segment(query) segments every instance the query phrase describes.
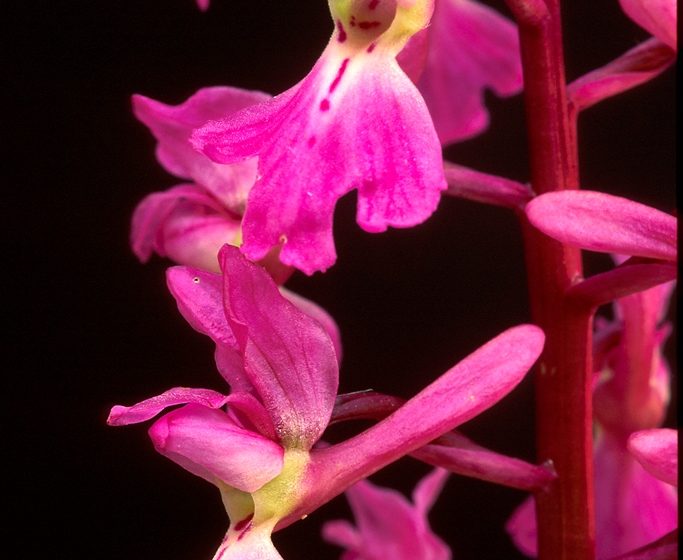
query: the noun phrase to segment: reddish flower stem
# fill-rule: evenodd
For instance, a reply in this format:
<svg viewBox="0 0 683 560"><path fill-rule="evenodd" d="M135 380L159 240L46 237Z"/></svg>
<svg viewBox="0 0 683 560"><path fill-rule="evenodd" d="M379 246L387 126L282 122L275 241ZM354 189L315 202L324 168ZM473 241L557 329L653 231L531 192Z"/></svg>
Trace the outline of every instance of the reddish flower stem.
<svg viewBox="0 0 683 560"><path fill-rule="evenodd" d="M594 556L594 510L592 469L591 354L592 309L566 297L566 290L582 279L581 252L551 240L523 220L523 225L532 312L535 322L543 328L547 338L536 376L536 403L537 441L539 461L552 460L559 477L547 491L536 495L539 542L539 559L544 560L592 560ZM508 0L508 4L518 19L524 76L532 187L536 193L578 188L578 170L575 119L569 115L564 70L559 0L546 0L547 15L539 17L539 9L531 10L533 16L524 18L524 7L539 4L525 0Z"/></svg>

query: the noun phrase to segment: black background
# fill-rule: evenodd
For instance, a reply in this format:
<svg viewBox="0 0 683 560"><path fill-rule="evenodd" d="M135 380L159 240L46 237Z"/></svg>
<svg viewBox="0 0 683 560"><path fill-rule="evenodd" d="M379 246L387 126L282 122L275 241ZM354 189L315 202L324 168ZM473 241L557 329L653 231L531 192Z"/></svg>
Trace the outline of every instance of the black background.
<svg viewBox="0 0 683 560"><path fill-rule="evenodd" d="M155 453L142 427L109 428L103 423L112 404L130 404L179 384L225 390L212 364L212 344L185 325L163 283L166 263L157 258L144 267L135 260L127 245L130 211L145 194L176 184L154 160L152 135L130 114L129 95L138 93L176 104L202 86L226 84L278 93L305 76L330 36L331 24L324 0L290 2L217 0L207 14L200 13L191 0L25 0L3 6L8 67L6 112L5 247L9 255L4 296L10 310L5 364L6 460L12 474L4 476L13 531L23 558L209 559L228 524L216 490ZM520 235L509 211L445 198L433 218L417 228L370 236L354 225L354 196L341 200L334 222L339 261L328 273L309 278L297 273L287 286L319 302L339 321L345 349L340 390L376 389L408 398L480 344L509 326L529 320ZM629 196L671 212L674 208L675 75L671 69L652 82L586 112L580 123L582 182L585 187ZM519 558L501 528L506 517L524 497L523 493L453 476L433 512L433 528L449 542L457 559ZM574 0L565 6L567 69L569 79L605 63L648 36L621 13L617 0ZM452 161L520 180L528 180L522 99L487 96L493 117L489 132L446 150ZM533 458L531 379L527 379L509 398L462 428L467 434L498 451ZM323 543L318 534L322 520L348 514L344 500L339 499L274 537L285 558L338 558L338 549ZM407 458L374 478L408 493L427 468ZM589 267L605 267L605 259L590 257Z"/></svg>

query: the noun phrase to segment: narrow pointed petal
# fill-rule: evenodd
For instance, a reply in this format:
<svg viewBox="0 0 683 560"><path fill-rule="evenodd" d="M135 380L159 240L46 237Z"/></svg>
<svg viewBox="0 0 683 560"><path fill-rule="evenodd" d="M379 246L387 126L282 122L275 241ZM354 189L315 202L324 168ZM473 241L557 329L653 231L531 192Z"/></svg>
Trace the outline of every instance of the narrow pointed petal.
<svg viewBox="0 0 683 560"><path fill-rule="evenodd" d="M314 451L309 469L311 485L324 481L325 492L313 491L302 509L314 509L358 480L368 476L389 463L423 446L496 403L519 383L540 354L545 339L540 328L530 325L524 325L508 330L486 344L445 373L390 416L357 436L336 445Z"/></svg>
<svg viewBox="0 0 683 560"><path fill-rule="evenodd" d="M214 484L221 482L245 492L254 492L278 475L282 469L284 451L280 446L259 434L242 429L223 412L194 404L189 404L162 417L150 428L149 433L157 451L194 474Z"/></svg>
<svg viewBox="0 0 683 560"><path fill-rule="evenodd" d="M673 49L677 50L677 4L676 0L620 0L621 7L627 15L639 25Z"/></svg>
<svg viewBox="0 0 683 560"><path fill-rule="evenodd" d="M484 173L445 161L444 166L445 176L448 183L446 194L453 196L484 203L507 207L514 209L521 209L534 196L529 186L509 179Z"/></svg>
<svg viewBox="0 0 683 560"><path fill-rule="evenodd" d="M336 258L332 234L332 221L335 204L340 197L354 189L358 190L357 222L366 231L379 232L391 227L411 227L426 220L437 207L440 193L446 186L441 165L441 149L424 101L392 57L379 49L345 57L331 44L309 75L298 85L268 102L240 112L226 120L209 123L193 133L193 144L216 162L229 163L254 155L259 155L259 179L251 191L244 221L244 252L252 260L261 259L273 246L282 245L280 260L309 274L332 266Z"/></svg>
<svg viewBox="0 0 683 560"><path fill-rule="evenodd" d="M629 437L628 448L631 453L645 469L656 478L674 486L678 486L678 431L671 429L653 429L636 432Z"/></svg>
<svg viewBox="0 0 683 560"><path fill-rule="evenodd" d="M269 412L281 440L289 445L310 448L326 428L333 408L338 384L338 368L333 344L322 326L283 297L272 280L261 267L246 260L236 248L225 245L220 255L224 278L224 299L226 312L244 357L245 371Z"/></svg>
<svg viewBox="0 0 683 560"><path fill-rule="evenodd" d="M211 87L201 89L182 104L175 106L171 106L140 95L133 96L133 109L138 119L148 126L158 141L157 154L159 161L168 171L180 177L191 179L207 189L227 207L235 211L242 211L247 194L256 179L256 160L228 166L215 163L204 155L194 150L189 140L192 130L212 120L221 118L254 104L268 100L270 96L262 92L242 90L228 87Z"/></svg>
<svg viewBox="0 0 683 560"><path fill-rule="evenodd" d="M673 261L677 260L677 223L673 216L631 200L599 192L583 191L564 191L543 194L530 202L526 208L527 216L532 224L548 236L568 245L600 252L617 253Z"/></svg>
<svg viewBox="0 0 683 560"><path fill-rule="evenodd" d="M139 203L133 214L131 233L131 244L135 253L142 262L146 262L154 251L162 257L168 257L177 263L200 268L205 270L218 271L217 252L224 243L234 243L240 232L240 219L231 214L202 188L196 185L180 185L166 191L149 194Z"/></svg>
<svg viewBox="0 0 683 560"><path fill-rule="evenodd" d="M522 88L522 70L517 29L514 24L494 10L480 3L468 0L438 0L429 30L429 46L425 66L417 83L431 114L441 143L446 144L466 139L480 133L488 127L489 116L484 104L484 91L491 88L498 96L509 96L520 92ZM410 68L411 59L420 51L410 47L398 56L400 64Z"/></svg>
<svg viewBox="0 0 683 560"><path fill-rule="evenodd" d="M655 37L630 50L615 60L577 79L568 86L568 96L575 109L579 111L585 110L603 100L614 96L649 81L657 76L670 66L676 60L676 52Z"/></svg>
<svg viewBox="0 0 683 560"><path fill-rule="evenodd" d="M413 500L417 512L421 515L425 517L436 501L450 475L447 470L440 468L436 468L425 477L419 481L413 493Z"/></svg>
<svg viewBox="0 0 683 560"><path fill-rule="evenodd" d="M107 421L110 426L118 426L139 423L151 419L166 408L175 405L193 403L214 409L222 407L227 401L228 397L212 390L179 387L168 390L157 396L147 399L129 407L117 405L112 408Z"/></svg>
<svg viewBox="0 0 683 560"><path fill-rule="evenodd" d="M333 520L324 524L322 530L323 539L331 543L347 549L356 551L362 549L362 542L360 534L350 522L342 520Z"/></svg>

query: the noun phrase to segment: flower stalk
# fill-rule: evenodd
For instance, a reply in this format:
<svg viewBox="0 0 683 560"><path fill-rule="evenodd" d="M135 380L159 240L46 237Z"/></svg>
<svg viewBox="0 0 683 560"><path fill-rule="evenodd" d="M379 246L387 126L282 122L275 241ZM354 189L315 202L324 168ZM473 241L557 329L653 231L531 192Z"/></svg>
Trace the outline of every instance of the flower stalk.
<svg viewBox="0 0 683 560"><path fill-rule="evenodd" d="M590 560L594 558L595 532L592 463L592 412L590 392L592 307L579 305L567 298L566 291L583 278L580 251L552 240L523 222L532 316L547 334L547 343L539 363L536 378L537 451L539 461L551 460L559 478L550 484L548 491L536 494L539 535L539 559L544 560ZM508 0L508 4L518 20L523 67L532 188L537 194L578 188L578 163L575 121L569 114L565 78L559 0L546 0L547 16L529 8L539 4L516 0Z"/></svg>

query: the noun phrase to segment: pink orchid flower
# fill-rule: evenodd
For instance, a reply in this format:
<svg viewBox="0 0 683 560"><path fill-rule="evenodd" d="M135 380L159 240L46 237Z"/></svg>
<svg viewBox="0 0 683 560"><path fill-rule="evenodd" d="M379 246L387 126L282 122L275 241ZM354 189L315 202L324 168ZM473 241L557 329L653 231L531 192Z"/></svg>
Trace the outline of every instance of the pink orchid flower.
<svg viewBox="0 0 683 560"><path fill-rule="evenodd" d="M219 268L217 256L219 250L225 243L240 245L242 236L241 223L249 191L256 180L257 164L254 158L231 165L218 164L193 149L189 141L192 130L209 121L269 99L268 94L225 87L203 88L179 105L171 106L140 95L133 96L133 109L138 119L148 126L158 142L156 152L158 161L169 173L193 183L178 185L166 191L153 193L144 198L135 209L132 220L131 243L134 252L142 262L146 262L153 252L181 264L217 272ZM281 264L276 254L268 254L262 262L280 284L290 276L292 269Z"/></svg>
<svg viewBox="0 0 683 560"><path fill-rule="evenodd" d="M517 28L513 23L491 8L472 0L436 0L435 7L430 26L413 36L398 56L399 64L415 82L428 107L441 143L446 144L464 140L483 132L488 126L489 116L484 103L484 92L488 87L499 96L506 97L519 93L523 86L522 69Z"/></svg>
<svg viewBox="0 0 683 560"><path fill-rule="evenodd" d="M275 283L261 267L246 260L236 247L225 246L219 254L223 276L177 266L169 271L168 280L181 312L195 329L210 335L217 345L217 367L232 389L228 395L205 389L176 388L130 407L114 406L108 422L113 425L136 423L152 418L169 406L183 405L161 416L148 431L157 451L219 488L230 520L229 529L214 559L273 560L281 558L270 541L271 532L294 522L377 470L425 445L494 404L516 386L541 352L544 337L539 328L527 324L508 330L467 357L385 419L356 436L332 446L316 445L330 421L337 391L338 367L333 342L319 322L298 309L281 295Z"/></svg>
<svg viewBox="0 0 683 560"><path fill-rule="evenodd" d="M258 178L250 193L243 223L244 239L242 250L252 260L262 259L274 246L282 246L280 260L309 274L330 267L336 259L332 233L333 210L338 199L352 190L358 190L357 223L368 232L381 232L390 227L410 227L425 221L437 207L441 191L446 188L439 141L423 98L394 59L410 36L429 24L433 0L329 0L330 10L336 27L330 41L310 73L300 83L275 98L200 127L192 136L194 146L216 162L227 164L258 156Z"/></svg>
<svg viewBox="0 0 683 560"><path fill-rule="evenodd" d="M630 435L635 431L659 426L663 420L669 398L669 369L662 355L662 348L669 330L667 325L661 326L674 283L670 282L615 301L615 323L601 323L595 335L595 363L597 367L593 400L597 431L594 455L596 518L596 545L598 558L610 558L649 544L677 528L677 494L671 486L655 477L634 458L627 445ZM514 514L506 527L519 549L531 556L536 555L536 525L533 500L529 499Z"/></svg>
<svg viewBox="0 0 683 560"><path fill-rule="evenodd" d="M377 486L366 480L360 481L347 490L346 494L356 521L356 527L345 521L340 520L328 522L323 526L323 537L327 540L346 548L340 560L383 560L389 558L393 560L450 560L451 552L447 545L431 531L427 519L427 513L437 498L448 476L448 472L442 469L435 469L419 482L413 493L413 504L401 494L393 490Z"/></svg>

